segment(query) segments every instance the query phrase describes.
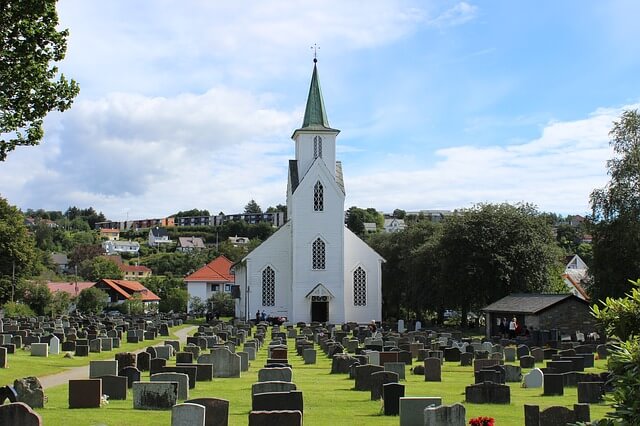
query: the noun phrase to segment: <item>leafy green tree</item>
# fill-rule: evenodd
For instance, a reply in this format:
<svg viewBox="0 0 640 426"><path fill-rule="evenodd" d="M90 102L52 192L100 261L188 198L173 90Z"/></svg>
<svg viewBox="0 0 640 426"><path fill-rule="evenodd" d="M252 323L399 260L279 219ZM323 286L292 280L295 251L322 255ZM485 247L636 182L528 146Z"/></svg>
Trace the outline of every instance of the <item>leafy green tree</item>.
<svg viewBox="0 0 640 426"><path fill-rule="evenodd" d="M9 136L0 141L0 161L4 161L8 153L18 146L38 145L44 134L42 124L47 113L53 110L63 111L69 108L79 91L79 87L74 80L67 80L54 64L65 58L68 30L57 31L58 17L56 9L56 0L23 0L21 1L2 1L0 12L0 134Z"/></svg>
<svg viewBox="0 0 640 426"><path fill-rule="evenodd" d="M27 305L21 302L6 302L2 307L4 311L4 315L7 317L32 317L36 315L34 311Z"/></svg>
<svg viewBox="0 0 640 426"><path fill-rule="evenodd" d="M285 212L287 211L287 207L286 205L278 204L275 207L271 206L267 208L266 212L268 213Z"/></svg>
<svg viewBox="0 0 640 426"><path fill-rule="evenodd" d="M93 259L83 261L80 265L78 272L82 277L89 281L97 281L101 279L124 279L124 273L119 268L117 264L110 260L103 257L97 257Z"/></svg>
<svg viewBox="0 0 640 426"><path fill-rule="evenodd" d="M10 300L12 281L14 276L18 279L29 276L35 273L38 265L39 254L36 249L34 239L33 239L24 223L24 217L16 207L10 205L5 199L0 197L0 302Z"/></svg>
<svg viewBox="0 0 640 426"><path fill-rule="evenodd" d="M392 214L394 218L400 219L404 219L406 215L406 211L401 209L395 209Z"/></svg>
<svg viewBox="0 0 640 426"><path fill-rule="evenodd" d="M364 224L366 221L366 214L364 210L355 206L351 206L347 211L346 218L347 216L346 224L349 230L350 230L357 235L361 236L364 234L365 228Z"/></svg>
<svg viewBox="0 0 640 426"><path fill-rule="evenodd" d="M235 313L235 305L234 300L229 293L217 292L207 299L207 305L209 306L210 312L217 313L221 316L233 316Z"/></svg>
<svg viewBox="0 0 640 426"><path fill-rule="evenodd" d="M52 294L51 302L48 307L47 313L53 316L63 315L68 313L71 305L71 298L70 294L64 291L57 291Z"/></svg>
<svg viewBox="0 0 640 426"><path fill-rule="evenodd" d="M480 204L470 209L461 211L447 219L443 225L443 232L437 250L442 259L440 275L442 288L449 296L447 300L448 308L460 308L463 319L470 309L480 307L515 292L540 292L557 285L561 274L560 253L554 242L551 228L532 206L527 205L491 204Z"/></svg>
<svg viewBox="0 0 640 426"><path fill-rule="evenodd" d="M134 294L131 298L123 302L125 312L131 315L140 315L144 314L145 308L144 303L140 294Z"/></svg>
<svg viewBox="0 0 640 426"><path fill-rule="evenodd" d="M620 120L613 123L613 127L609 134L615 157L606 162L610 179L604 188L594 190L591 195L592 221L591 233L593 237L593 261L589 268L593 280L591 291L595 300L610 297L622 297L626 290L624 283L629 279L636 280L640 275L640 115L637 110L623 112Z"/></svg>
<svg viewBox="0 0 640 426"><path fill-rule="evenodd" d="M77 304L77 308L80 312L90 314L96 314L102 312L107 305L108 301L108 295L103 291L95 287L88 287L90 288L83 289L78 296Z"/></svg>
<svg viewBox="0 0 640 426"><path fill-rule="evenodd" d="M245 205L244 212L246 214L255 214L262 213L262 210L255 200L251 199L249 203Z"/></svg>
<svg viewBox="0 0 640 426"><path fill-rule="evenodd" d="M597 304L592 307L593 313L602 325L608 336L614 341L608 361L608 366L613 375L612 381L614 388L612 395L614 402L614 411L607 415L620 422L614 424L635 425L640 421L640 280L630 281L632 285L631 292L620 298L607 298L600 309Z"/></svg>
<svg viewBox="0 0 640 426"><path fill-rule="evenodd" d="M199 317L203 316L206 312L207 308L206 302L201 299L201 298L197 296L194 296L189 298L189 302L190 312Z"/></svg>
<svg viewBox="0 0 640 426"><path fill-rule="evenodd" d="M188 303L189 297L187 290L182 288L169 288L164 296L159 303L159 308L160 312L168 312L172 311L176 313L186 312Z"/></svg>
<svg viewBox="0 0 640 426"><path fill-rule="evenodd" d="M27 305L38 315L44 315L48 312L50 304L52 300L52 295L46 284L42 283L27 282L26 287L22 289L23 295L23 302Z"/></svg>
<svg viewBox="0 0 640 426"><path fill-rule="evenodd" d="M210 216L210 215L209 211L205 209L201 210L197 209L193 209L185 211L180 211L170 216L173 217L185 217L204 216Z"/></svg>

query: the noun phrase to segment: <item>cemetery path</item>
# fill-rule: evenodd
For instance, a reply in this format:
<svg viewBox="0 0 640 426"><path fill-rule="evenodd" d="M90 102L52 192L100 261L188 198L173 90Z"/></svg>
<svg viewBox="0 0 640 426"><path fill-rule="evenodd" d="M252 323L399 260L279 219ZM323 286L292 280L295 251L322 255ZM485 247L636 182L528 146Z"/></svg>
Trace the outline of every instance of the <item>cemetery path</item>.
<svg viewBox="0 0 640 426"><path fill-rule="evenodd" d="M83 366L70 368L58 373L50 375L39 377L39 379L44 389L61 385L68 383L69 380L82 379L88 378L89 374L89 367L88 364ZM175 332L175 335L181 343L186 343L186 337L198 326L190 326L181 329ZM137 353L141 352L145 349L140 349L133 352Z"/></svg>

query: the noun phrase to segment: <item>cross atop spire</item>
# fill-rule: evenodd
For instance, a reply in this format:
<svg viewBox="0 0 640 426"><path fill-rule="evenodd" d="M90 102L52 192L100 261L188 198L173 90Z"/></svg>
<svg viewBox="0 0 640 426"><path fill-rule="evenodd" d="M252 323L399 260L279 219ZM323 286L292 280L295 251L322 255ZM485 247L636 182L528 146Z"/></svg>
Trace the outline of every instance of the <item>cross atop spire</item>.
<svg viewBox="0 0 640 426"><path fill-rule="evenodd" d="M313 62L316 63L317 63L317 50L321 49L320 48L315 42L313 46L311 46L311 50L312 48L314 52L314 57Z"/></svg>

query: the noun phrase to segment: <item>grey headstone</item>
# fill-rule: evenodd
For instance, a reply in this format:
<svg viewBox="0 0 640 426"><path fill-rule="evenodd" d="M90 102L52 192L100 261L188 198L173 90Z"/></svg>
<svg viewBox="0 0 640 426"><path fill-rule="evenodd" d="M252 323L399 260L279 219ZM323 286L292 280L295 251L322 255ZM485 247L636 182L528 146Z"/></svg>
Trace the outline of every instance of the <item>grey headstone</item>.
<svg viewBox="0 0 640 426"><path fill-rule="evenodd" d="M171 420L171 426L204 426L205 424L206 410L204 406L198 404L188 403L183 403L181 404L177 404L172 407Z"/></svg>
<svg viewBox="0 0 640 426"><path fill-rule="evenodd" d="M442 405L442 397L401 397L400 400L399 410L400 418L400 426L412 426L424 424L424 411L427 407L434 406L438 406Z"/></svg>
<svg viewBox="0 0 640 426"><path fill-rule="evenodd" d="M166 410L170 409L176 404L178 397L178 382L135 382L133 386L133 408L147 410Z"/></svg>
<svg viewBox="0 0 640 426"><path fill-rule="evenodd" d="M466 410L464 405L458 403L451 405L443 405L436 407L427 407L424 411L424 426L466 426Z"/></svg>

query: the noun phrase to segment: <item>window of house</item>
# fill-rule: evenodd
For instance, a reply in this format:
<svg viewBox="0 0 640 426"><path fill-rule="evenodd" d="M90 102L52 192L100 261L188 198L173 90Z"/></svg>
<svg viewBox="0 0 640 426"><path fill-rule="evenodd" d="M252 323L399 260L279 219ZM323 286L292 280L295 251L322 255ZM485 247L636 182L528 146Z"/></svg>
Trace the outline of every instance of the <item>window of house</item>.
<svg viewBox="0 0 640 426"><path fill-rule="evenodd" d="M230 292L231 290L231 284L225 284L225 292Z"/></svg>
<svg viewBox="0 0 640 426"><path fill-rule="evenodd" d="M212 292L216 292L219 291L219 285L217 284L211 284L211 290Z"/></svg>
<svg viewBox="0 0 640 426"><path fill-rule="evenodd" d="M275 306L275 271L271 267L267 266L262 272L262 306Z"/></svg>
<svg viewBox="0 0 640 426"><path fill-rule="evenodd" d="M322 239L318 237L312 244L312 269L317 270L325 270L325 243Z"/></svg>
<svg viewBox="0 0 640 426"><path fill-rule="evenodd" d="M322 158L322 138L319 136L315 136L314 139L314 159L321 158Z"/></svg>
<svg viewBox="0 0 640 426"><path fill-rule="evenodd" d="M324 206L323 199L323 186L321 182L319 181L318 180L314 186L314 211L323 211Z"/></svg>
<svg viewBox="0 0 640 426"><path fill-rule="evenodd" d="M366 306L366 273L362 267L358 267L353 274L353 280L354 302L354 306Z"/></svg>

